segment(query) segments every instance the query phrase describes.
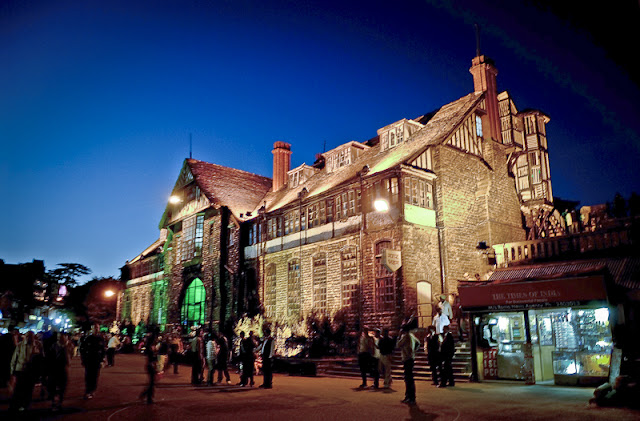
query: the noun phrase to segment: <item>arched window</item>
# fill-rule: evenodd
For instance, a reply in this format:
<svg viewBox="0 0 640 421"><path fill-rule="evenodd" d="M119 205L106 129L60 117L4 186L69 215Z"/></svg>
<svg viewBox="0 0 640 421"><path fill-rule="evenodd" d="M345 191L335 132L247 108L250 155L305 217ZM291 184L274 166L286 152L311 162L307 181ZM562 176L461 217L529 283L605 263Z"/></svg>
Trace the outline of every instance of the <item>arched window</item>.
<svg viewBox="0 0 640 421"><path fill-rule="evenodd" d="M195 278L190 284L185 293L181 309L181 322L183 326L188 327L196 325L203 325L205 322L205 304L206 294L204 286L202 282L199 278Z"/></svg>
<svg viewBox="0 0 640 421"><path fill-rule="evenodd" d="M325 314L327 311L327 276L326 253L319 253L313 257L313 295L314 309Z"/></svg>
<svg viewBox="0 0 640 421"><path fill-rule="evenodd" d="M288 265L288 277L287 300L287 313L288 317L300 317L301 288L300 283L300 265L298 259L292 259Z"/></svg>

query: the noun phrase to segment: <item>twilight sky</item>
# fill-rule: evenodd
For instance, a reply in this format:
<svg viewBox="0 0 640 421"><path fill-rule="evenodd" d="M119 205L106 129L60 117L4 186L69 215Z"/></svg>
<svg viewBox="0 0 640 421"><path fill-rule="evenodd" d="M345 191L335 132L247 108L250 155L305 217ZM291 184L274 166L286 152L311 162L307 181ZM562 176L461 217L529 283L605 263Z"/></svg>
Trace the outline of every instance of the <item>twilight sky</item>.
<svg viewBox="0 0 640 421"><path fill-rule="evenodd" d="M48 270L63 262L82 263L93 270L92 276L119 276L119 268L158 238L158 222L184 159L189 156L189 135L193 138L193 158L271 176L273 141L282 140L292 144L292 167L313 162L315 154L351 140L363 141L375 136L377 129L398 120L420 116L473 91L469 69L476 47L473 23L481 23L481 51L497 62L499 89L510 91L519 109L538 108L552 117L547 127L554 195L586 204L609 202L617 191L628 197L632 191L640 192L640 177L632 170L640 161L640 90L587 31L558 17L537 2L463 1L428 0L384 1L242 1L204 0L144 1L140 0L60 1L0 0L0 195L0 218L4 224L0 242L0 256L7 264L43 259ZM615 45L630 52L638 51L637 39L620 36ZM617 23L606 20L613 13L603 14L602 25Z"/></svg>

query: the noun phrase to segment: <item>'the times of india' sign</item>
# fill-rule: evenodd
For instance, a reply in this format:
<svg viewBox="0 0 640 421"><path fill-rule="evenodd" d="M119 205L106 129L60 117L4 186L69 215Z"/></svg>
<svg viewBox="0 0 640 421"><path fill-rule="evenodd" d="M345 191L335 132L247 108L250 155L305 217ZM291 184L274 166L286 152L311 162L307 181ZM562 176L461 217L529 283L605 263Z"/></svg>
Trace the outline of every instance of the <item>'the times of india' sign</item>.
<svg viewBox="0 0 640 421"><path fill-rule="evenodd" d="M394 272L399 269L402 265L401 256L401 251L388 249L384 249L382 256L382 263L389 271Z"/></svg>

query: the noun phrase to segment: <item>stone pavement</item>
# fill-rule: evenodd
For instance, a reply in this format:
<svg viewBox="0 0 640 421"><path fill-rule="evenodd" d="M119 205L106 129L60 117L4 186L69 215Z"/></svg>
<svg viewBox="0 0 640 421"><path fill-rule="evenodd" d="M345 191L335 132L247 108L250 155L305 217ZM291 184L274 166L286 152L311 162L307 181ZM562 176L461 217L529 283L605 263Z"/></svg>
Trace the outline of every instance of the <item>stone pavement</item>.
<svg viewBox="0 0 640 421"><path fill-rule="evenodd" d="M81 420L104 421L133 420L235 420L367 420L426 420L430 421L489 420L639 420L640 412L622 408L599 408L586 405L593 389L563 387L548 385L527 386L517 383L464 383L452 388L438 389L425 382L417 382L417 406L408 406L400 403L404 396L404 383L394 381L391 390L358 390L359 379L294 377L276 374L274 378L274 388L269 390L236 386L238 375L232 372L232 385L218 385L211 387L194 387L189 384L190 368L181 365L179 375L167 373L159 380L154 404L148 405L137 399L146 382L143 357L138 355L116 355L116 366L102 370L97 393L92 400L83 400L83 370L77 358L72 361L69 386L63 410L58 413L50 412L48 402L36 400L28 411L19 415L19 419ZM0 389L0 420L9 419L7 389ZM256 376L256 387L263 379ZM37 388L33 396L40 396Z"/></svg>

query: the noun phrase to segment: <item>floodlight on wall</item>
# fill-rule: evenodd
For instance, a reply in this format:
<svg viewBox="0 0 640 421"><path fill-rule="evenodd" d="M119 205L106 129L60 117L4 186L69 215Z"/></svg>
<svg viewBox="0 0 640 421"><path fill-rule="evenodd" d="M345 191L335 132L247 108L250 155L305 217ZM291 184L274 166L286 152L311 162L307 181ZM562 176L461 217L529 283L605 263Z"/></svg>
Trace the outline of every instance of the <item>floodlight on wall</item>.
<svg viewBox="0 0 640 421"><path fill-rule="evenodd" d="M182 202L182 199L179 197L175 195L171 195L169 199L169 203L173 204L177 204Z"/></svg>
<svg viewBox="0 0 640 421"><path fill-rule="evenodd" d="M388 212L389 210L389 205L388 201L382 198L376 198L374 202L374 207L377 212Z"/></svg>

